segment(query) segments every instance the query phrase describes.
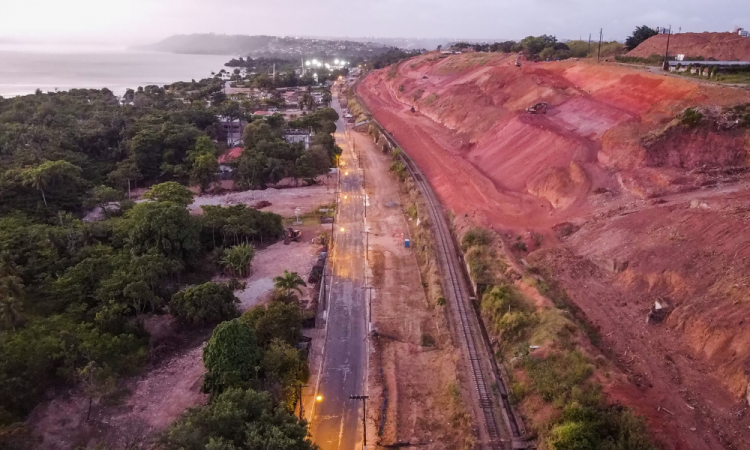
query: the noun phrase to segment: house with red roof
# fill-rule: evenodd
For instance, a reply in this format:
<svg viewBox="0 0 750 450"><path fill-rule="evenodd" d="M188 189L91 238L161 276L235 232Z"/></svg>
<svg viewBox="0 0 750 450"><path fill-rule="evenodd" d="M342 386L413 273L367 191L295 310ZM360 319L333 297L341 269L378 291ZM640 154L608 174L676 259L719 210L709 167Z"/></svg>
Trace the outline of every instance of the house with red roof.
<svg viewBox="0 0 750 450"><path fill-rule="evenodd" d="M233 169L229 164L239 158L242 153L243 149L242 147L235 147L230 149L223 154L218 158L219 166L219 174L220 178L225 179L230 179Z"/></svg>

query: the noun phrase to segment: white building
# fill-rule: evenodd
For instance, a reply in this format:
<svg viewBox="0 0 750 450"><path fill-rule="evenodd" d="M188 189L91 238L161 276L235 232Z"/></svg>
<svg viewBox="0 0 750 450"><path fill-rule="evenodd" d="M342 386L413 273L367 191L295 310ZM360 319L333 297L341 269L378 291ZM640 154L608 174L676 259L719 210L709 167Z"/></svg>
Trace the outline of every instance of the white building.
<svg viewBox="0 0 750 450"><path fill-rule="evenodd" d="M283 133L283 137L286 142L291 143L302 143L307 151L312 143L313 134L311 131L303 129L286 129Z"/></svg>

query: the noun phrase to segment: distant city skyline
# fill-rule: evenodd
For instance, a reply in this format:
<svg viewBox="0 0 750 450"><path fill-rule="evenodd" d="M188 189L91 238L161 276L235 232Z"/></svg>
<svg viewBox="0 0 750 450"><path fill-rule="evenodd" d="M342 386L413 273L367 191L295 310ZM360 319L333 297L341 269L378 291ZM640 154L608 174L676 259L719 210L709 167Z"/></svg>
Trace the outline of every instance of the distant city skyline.
<svg viewBox="0 0 750 450"><path fill-rule="evenodd" d="M603 27L605 40L623 40L638 25L681 27L683 32L728 31L737 26L750 28L750 3L733 0L633 0L627 2L591 0L528 0L524 2L489 0L469 0L462 2L442 0L412 0L407 3L400 0L277 0L272 2L253 0L109 0L106 5L94 0L40 0L6 1L0 19L0 43L10 40L15 41L96 45L130 45L151 43L175 34L203 33L289 36L366 37L420 39L472 39L476 40L519 39L528 35L551 34L561 39L587 38L589 33L596 36Z"/></svg>

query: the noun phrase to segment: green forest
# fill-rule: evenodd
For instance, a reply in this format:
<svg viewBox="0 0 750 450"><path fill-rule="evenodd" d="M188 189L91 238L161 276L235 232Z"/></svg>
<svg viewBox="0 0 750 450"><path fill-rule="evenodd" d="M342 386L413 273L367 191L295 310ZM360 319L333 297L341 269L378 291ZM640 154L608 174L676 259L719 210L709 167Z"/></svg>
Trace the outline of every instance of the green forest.
<svg viewBox="0 0 750 450"><path fill-rule="evenodd" d="M259 421L249 440L287 439L295 445L282 448L310 448L304 423L298 423L290 413L290 385L307 375L298 371L297 334L281 336L261 329L280 316L288 329L296 318L285 301L240 319L234 291L240 282L210 283L210 278L221 271L233 277L246 277L257 245L269 245L283 235L282 217L243 206L206 207L202 216L191 215L188 209L194 195L188 184L207 190L217 178L217 156L224 150L217 116L228 114L248 120L247 143L234 172L241 188L263 188L286 177L311 180L326 172L340 152L331 135L337 115L333 110L322 110L288 125L279 115L268 118L246 117L223 95L216 79L166 85L131 89L120 99L107 89L44 93L7 99L0 97L0 448L25 448L13 444L24 431L23 420L52 388L81 386L91 398L104 396L118 378L138 371L148 359L149 336L143 324L145 315L171 314L184 326L213 326L227 320L215 332L203 358L209 371L204 388L213 398L209 406L189 412L164 438L163 448L205 448L183 443L196 428L190 422L211 414L211 408L239 407L235 420ZM253 343L249 362L263 371L237 375L236 368L212 365L221 348L232 335ZM281 139L281 130L289 125L311 128L318 132L310 151ZM218 436L211 442L231 439L239 449L247 444L244 431L234 430L244 436ZM86 212L101 207L102 221L82 221ZM148 188L141 202L131 201L129 193L137 187Z"/></svg>

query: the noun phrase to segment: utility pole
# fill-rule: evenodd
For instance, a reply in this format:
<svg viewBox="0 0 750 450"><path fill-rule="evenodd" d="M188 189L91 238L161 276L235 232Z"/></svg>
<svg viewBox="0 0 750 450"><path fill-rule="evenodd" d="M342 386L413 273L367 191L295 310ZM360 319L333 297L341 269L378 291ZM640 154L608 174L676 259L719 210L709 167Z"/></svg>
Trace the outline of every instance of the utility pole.
<svg viewBox="0 0 750 450"><path fill-rule="evenodd" d="M601 47L603 36L603 30L604 29L600 28L600 34L598 50L597 58L597 62L599 62L600 59Z"/></svg>
<svg viewBox="0 0 750 450"><path fill-rule="evenodd" d="M366 450L367 446L366 439L366 401L370 396L358 395L350 395L350 400L362 400L363 408L363 420L362 418L363 426L363 450Z"/></svg>
<svg viewBox="0 0 750 450"><path fill-rule="evenodd" d="M591 52L591 38L592 36L590 32L588 42L588 50L587 54L588 56Z"/></svg>
<svg viewBox="0 0 750 450"><path fill-rule="evenodd" d="M666 49L664 61L663 66L663 70L669 70L669 62L668 58L669 46L671 34L671 24L668 31L668 36Z"/></svg>
<svg viewBox="0 0 750 450"><path fill-rule="evenodd" d="M369 263L369 234L371 234L371 231L367 230L369 231L362 231L363 234L366 234L366 259Z"/></svg>
<svg viewBox="0 0 750 450"><path fill-rule="evenodd" d="M370 323L372 323L372 290L376 288L369 286L361 288L364 290L369 291L368 308L369 313Z"/></svg>
<svg viewBox="0 0 750 450"><path fill-rule="evenodd" d="M330 245L329 256L331 252L332 252L334 243L335 218L338 213L339 209L339 195L341 192L340 190L336 190L334 193L336 196L336 209L334 213L334 217L331 223L332 225L330 243Z"/></svg>
<svg viewBox="0 0 750 450"><path fill-rule="evenodd" d="M299 413L299 420L302 421L304 415L303 411L302 390L304 387L308 387L308 385L306 385L300 382L298 388Z"/></svg>

